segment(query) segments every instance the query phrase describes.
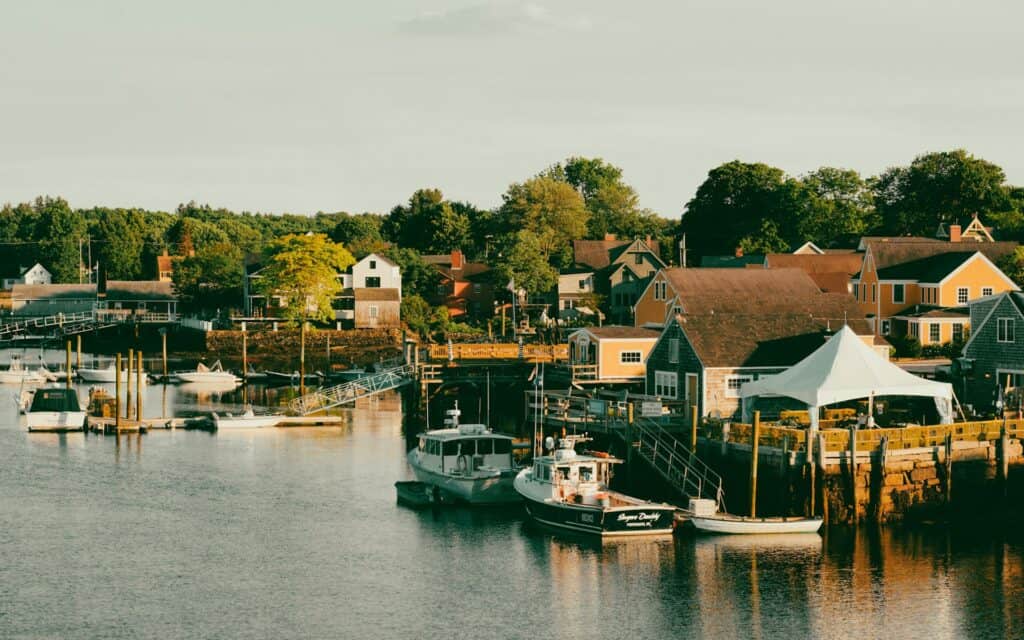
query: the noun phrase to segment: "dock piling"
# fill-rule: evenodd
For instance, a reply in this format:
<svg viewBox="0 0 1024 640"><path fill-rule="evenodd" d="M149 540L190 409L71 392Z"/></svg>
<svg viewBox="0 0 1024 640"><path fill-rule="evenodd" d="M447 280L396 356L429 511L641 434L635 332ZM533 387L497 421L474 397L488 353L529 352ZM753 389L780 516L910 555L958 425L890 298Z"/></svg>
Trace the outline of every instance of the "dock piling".
<svg viewBox="0 0 1024 640"><path fill-rule="evenodd" d="M131 420L132 402L132 393L131 388L133 371L134 349L130 348L128 351L127 364L126 396L125 413L125 420Z"/></svg>
<svg viewBox="0 0 1024 640"><path fill-rule="evenodd" d="M115 430L120 433L121 417L121 408L120 404L121 396L121 376L122 356L119 352L116 356L115 369Z"/></svg>
<svg viewBox="0 0 1024 640"><path fill-rule="evenodd" d="M66 361L65 365L66 377L66 386L69 390L72 385L72 374L71 353L72 351L71 346L71 342L69 339L66 343Z"/></svg>
<svg viewBox="0 0 1024 640"><path fill-rule="evenodd" d="M143 370L143 355L141 349L137 353L137 362L136 373L137 377L136 382L136 419L141 422L143 418L143 405L142 382L144 373Z"/></svg>
<svg viewBox="0 0 1024 640"><path fill-rule="evenodd" d="M755 411L753 424L750 481L750 518L756 517L757 481L758 463L758 451L760 431L760 411Z"/></svg>

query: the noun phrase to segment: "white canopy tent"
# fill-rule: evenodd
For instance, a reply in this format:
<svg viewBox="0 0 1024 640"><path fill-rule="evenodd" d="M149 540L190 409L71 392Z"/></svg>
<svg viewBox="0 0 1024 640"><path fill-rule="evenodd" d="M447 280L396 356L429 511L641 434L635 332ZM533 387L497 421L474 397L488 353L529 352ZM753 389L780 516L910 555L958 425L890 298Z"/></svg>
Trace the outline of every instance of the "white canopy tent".
<svg viewBox="0 0 1024 640"><path fill-rule="evenodd" d="M952 394L952 384L926 380L903 370L880 356L848 327L844 326L822 346L801 361L780 374L743 384L740 391L744 420L749 421L753 403L750 398L765 395L779 395L793 398L808 404L812 433L818 430L818 415L820 407L843 401L880 396L921 396L934 398L941 424L953 423Z"/></svg>

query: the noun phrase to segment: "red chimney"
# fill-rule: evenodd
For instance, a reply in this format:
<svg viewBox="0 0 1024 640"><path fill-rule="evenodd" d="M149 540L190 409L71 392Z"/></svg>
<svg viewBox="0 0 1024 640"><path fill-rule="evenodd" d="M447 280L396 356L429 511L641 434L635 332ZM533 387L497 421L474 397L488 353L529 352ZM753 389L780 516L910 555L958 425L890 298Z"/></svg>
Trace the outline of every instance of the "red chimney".
<svg viewBox="0 0 1024 640"><path fill-rule="evenodd" d="M461 270L464 265L464 257L460 249L456 249L451 251L450 257L451 261L451 270Z"/></svg>
<svg viewBox="0 0 1024 640"><path fill-rule="evenodd" d="M961 242L961 225L957 224L949 225L949 237L951 243L957 243Z"/></svg>
<svg viewBox="0 0 1024 640"><path fill-rule="evenodd" d="M744 256L743 250L741 246L737 246L735 250L735 257L739 258Z"/></svg>
<svg viewBox="0 0 1024 640"><path fill-rule="evenodd" d="M617 239L616 234L610 233L605 233L604 236L604 240L607 241L616 241Z"/></svg>

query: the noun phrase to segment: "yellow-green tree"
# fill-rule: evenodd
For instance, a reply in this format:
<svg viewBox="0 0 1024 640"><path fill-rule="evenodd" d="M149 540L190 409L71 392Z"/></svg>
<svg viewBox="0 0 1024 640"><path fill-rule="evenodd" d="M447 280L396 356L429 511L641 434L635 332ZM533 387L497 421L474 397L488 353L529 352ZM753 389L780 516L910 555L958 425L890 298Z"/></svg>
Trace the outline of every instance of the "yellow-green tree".
<svg viewBox="0 0 1024 640"><path fill-rule="evenodd" d="M280 296L284 302L282 313L285 317L296 320L305 318L330 322L334 317L332 301L342 290L339 275L356 262L351 253L341 245L333 242L324 234L289 234L273 242L267 250L267 265L261 272L257 289L266 296Z"/></svg>

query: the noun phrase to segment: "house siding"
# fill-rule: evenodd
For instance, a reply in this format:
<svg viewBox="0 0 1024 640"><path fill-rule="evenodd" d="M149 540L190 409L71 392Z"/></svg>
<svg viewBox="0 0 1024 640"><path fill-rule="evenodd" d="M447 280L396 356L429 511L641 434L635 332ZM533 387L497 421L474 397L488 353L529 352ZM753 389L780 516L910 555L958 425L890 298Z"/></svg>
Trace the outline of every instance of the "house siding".
<svg viewBox="0 0 1024 640"><path fill-rule="evenodd" d="M698 378L697 399L688 403L698 405L698 415L704 415L703 390L702 384L704 368L699 358L678 323L673 321L663 332L651 350L646 363L646 392L652 396L655 391L655 371L672 372L677 373L677 398L664 398L668 402L681 402L685 396L686 374L696 374ZM670 362L670 347L674 339L679 340L679 363ZM687 405L683 410L688 419L691 408Z"/></svg>
<svg viewBox="0 0 1024 640"><path fill-rule="evenodd" d="M996 372L1000 369L1015 370L1024 370L1024 320L1009 297L1004 295L998 301L988 320L975 328L972 338L964 352L965 357L975 360L972 374L967 376L963 381L966 392L966 402L974 406L976 410L982 410L992 407L996 398L997 388ZM1011 343L1001 343L997 341L997 319L1009 317L1014 319L1014 331L1015 341ZM991 303L985 307L991 308Z"/></svg>
<svg viewBox="0 0 1024 640"><path fill-rule="evenodd" d="M661 324L665 322L668 303L675 295L666 275L659 271L640 296L635 306L635 312L634 325L639 327L649 323ZM656 300L654 296L656 287L652 283L666 282L666 296L669 300Z"/></svg>

